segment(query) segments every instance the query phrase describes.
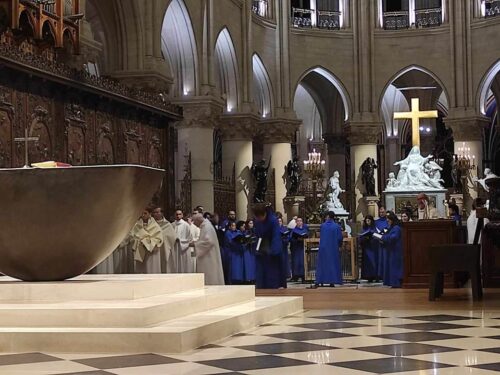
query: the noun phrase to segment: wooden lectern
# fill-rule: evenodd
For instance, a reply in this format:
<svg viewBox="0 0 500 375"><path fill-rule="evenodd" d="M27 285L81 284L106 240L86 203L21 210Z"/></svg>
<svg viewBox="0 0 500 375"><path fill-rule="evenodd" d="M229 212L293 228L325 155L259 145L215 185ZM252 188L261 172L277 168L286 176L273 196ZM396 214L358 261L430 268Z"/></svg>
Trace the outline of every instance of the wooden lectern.
<svg viewBox="0 0 500 375"><path fill-rule="evenodd" d="M403 288L428 288L430 273L428 253L432 245L452 244L456 242L457 232L457 228L456 223L452 220L438 219L436 220L422 220L414 222L407 222L402 224L403 233L402 237L403 245L403 259L404 265ZM445 287L454 287L453 274L445 274Z"/></svg>

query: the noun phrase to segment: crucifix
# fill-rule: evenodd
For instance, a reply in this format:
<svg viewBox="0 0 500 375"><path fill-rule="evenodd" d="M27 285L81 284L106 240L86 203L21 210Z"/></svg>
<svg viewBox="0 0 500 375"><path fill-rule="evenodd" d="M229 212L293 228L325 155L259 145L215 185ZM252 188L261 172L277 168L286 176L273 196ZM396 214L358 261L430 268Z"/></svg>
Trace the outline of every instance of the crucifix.
<svg viewBox="0 0 500 375"><path fill-rule="evenodd" d="M25 128L25 133L24 137L17 138L13 138L15 142L24 142L25 152L25 164L23 168L29 168L29 155L28 150L29 142L37 142L39 139L39 137L29 137L29 133L28 128Z"/></svg>
<svg viewBox="0 0 500 375"><path fill-rule="evenodd" d="M411 98L411 112L394 112L394 119L411 119L412 131L412 146L420 146L420 119L427 118L437 118L438 114L437 110L424 111L420 111L419 106L419 98Z"/></svg>

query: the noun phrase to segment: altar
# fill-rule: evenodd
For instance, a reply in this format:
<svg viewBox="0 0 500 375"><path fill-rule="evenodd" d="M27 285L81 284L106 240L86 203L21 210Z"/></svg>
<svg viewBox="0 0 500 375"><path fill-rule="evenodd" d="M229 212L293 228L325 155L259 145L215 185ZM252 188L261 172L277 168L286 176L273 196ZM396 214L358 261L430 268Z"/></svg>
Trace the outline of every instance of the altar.
<svg viewBox="0 0 500 375"><path fill-rule="evenodd" d="M408 210L411 206L412 212L417 212L417 196L414 192L404 191L384 191L386 209L393 211L399 216L403 211ZM429 199L429 205L433 206L435 207L439 218L446 218L446 210L445 203L447 190L443 189L437 190L426 190L425 193Z"/></svg>

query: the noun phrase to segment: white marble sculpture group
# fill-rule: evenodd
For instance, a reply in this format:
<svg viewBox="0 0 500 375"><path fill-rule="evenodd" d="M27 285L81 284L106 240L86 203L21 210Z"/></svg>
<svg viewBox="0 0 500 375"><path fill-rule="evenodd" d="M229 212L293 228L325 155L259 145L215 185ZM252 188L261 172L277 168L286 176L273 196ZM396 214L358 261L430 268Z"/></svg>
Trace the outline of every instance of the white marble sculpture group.
<svg viewBox="0 0 500 375"><path fill-rule="evenodd" d="M400 169L396 177L394 173L390 171L389 176L386 191L421 191L440 190L444 189L442 183L441 174L442 168L435 162L431 160L432 156L430 155L426 157L421 156L419 146L415 145L411 150L407 158L396 163L393 165L399 165Z"/></svg>

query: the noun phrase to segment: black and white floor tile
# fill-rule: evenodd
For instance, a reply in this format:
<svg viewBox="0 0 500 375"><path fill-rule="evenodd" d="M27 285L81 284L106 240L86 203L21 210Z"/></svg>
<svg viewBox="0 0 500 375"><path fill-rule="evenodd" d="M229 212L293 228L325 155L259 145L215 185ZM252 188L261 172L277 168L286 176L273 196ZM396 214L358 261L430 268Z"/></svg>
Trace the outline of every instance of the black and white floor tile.
<svg viewBox="0 0 500 375"><path fill-rule="evenodd" d="M462 311L444 313L428 311L340 311L310 310L245 332L188 353L172 355L147 353L138 355L112 354L17 353L0 355L0 374L79 374L94 375L117 374L121 375L188 374L192 375L219 374L236 374L353 375L386 374L413 375L486 375L500 373L500 313L470 312Z"/></svg>

